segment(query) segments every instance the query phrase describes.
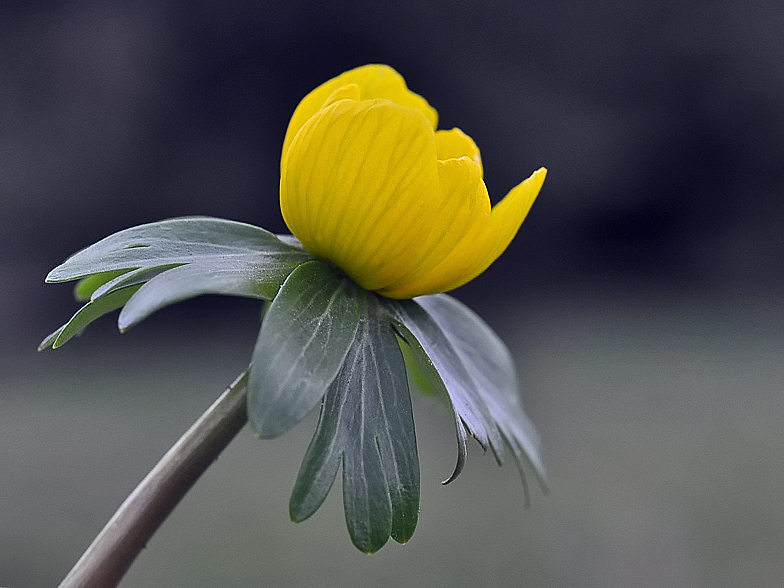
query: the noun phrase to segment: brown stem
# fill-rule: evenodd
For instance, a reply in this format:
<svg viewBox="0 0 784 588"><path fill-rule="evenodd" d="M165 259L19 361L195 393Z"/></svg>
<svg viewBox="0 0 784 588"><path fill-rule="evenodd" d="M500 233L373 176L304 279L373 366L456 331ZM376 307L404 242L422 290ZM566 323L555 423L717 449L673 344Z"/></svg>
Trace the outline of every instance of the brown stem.
<svg viewBox="0 0 784 588"><path fill-rule="evenodd" d="M127 498L62 582L59 588L111 588L117 585L147 542L191 487L247 422L246 400L248 372L244 371L173 446Z"/></svg>

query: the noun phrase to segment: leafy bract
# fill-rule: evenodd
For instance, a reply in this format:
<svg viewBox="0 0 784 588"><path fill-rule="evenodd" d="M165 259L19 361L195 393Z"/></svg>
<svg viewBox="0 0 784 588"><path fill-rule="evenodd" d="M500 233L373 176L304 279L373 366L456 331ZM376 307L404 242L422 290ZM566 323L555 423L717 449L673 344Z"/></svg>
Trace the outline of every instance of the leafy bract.
<svg viewBox="0 0 784 588"><path fill-rule="evenodd" d="M266 313L253 354L253 359L249 379L248 411L251 424L261 438L270 438L278 436L293 426L318 404L340 369L351 345L359 322L359 310L356 294L357 289L349 279L321 261L310 261L296 268L288 277Z"/></svg>
<svg viewBox="0 0 784 588"><path fill-rule="evenodd" d="M458 452L456 465L452 473L442 484L447 485L456 479L464 469L467 453L467 441L468 433L465 425L459 413L455 410L453 401L435 365L412 332L403 324L398 321L393 321L398 335L398 340L405 362L409 382L426 395L434 397L447 403L452 411L455 419Z"/></svg>
<svg viewBox="0 0 784 588"><path fill-rule="evenodd" d="M167 220L138 226L118 232L79 252L51 271L46 282L62 282L80 279L75 291L77 298L90 301L69 322L47 338L42 345L58 347L94 319L125 304L118 323L121 330L126 330L164 306L203 294L224 294L271 300L293 268L313 258L300 247L286 243L268 231L248 224L207 217L187 217ZM112 295L112 304L98 301L117 292L126 291L131 286L137 286L121 304L115 304L122 296Z"/></svg>
<svg viewBox="0 0 784 588"><path fill-rule="evenodd" d="M505 443L511 449L522 475L524 462L532 465L543 487L546 488L545 475L542 463L539 439L533 426L523 411L519 398L517 380L513 363L507 348L486 324L472 311L448 295L440 294L407 301L388 301L387 306L397 322L397 326L402 338L417 362L419 371L439 376L431 378L431 386L437 389L443 387L448 395L455 413L458 439L458 463L455 471L447 482L454 479L462 467L465 457L466 430L485 448L491 448L499 464L503 464Z"/></svg>
<svg viewBox="0 0 784 588"><path fill-rule="evenodd" d="M362 316L355 338L340 372L328 390L322 406L318 426L305 457L291 497L290 510L293 521L302 521L318 509L332 486L341 461L343 465L343 492L346 521L352 541L360 550L370 553L379 550L390 537L401 543L406 542L414 532L418 517L419 493L419 469L413 418L404 362L394 331L373 294L363 292Z"/></svg>
<svg viewBox="0 0 784 588"><path fill-rule="evenodd" d="M463 422L471 434L483 448L502 448L502 439L486 405L482 401L475 382L452 343L435 320L416 302L412 300L390 301L389 306L404 329L411 333L434 366L446 389L455 412ZM417 351L417 346L412 346L413 351Z"/></svg>
<svg viewBox="0 0 784 588"><path fill-rule="evenodd" d="M49 347L57 348L65 343L73 337L78 335L93 321L105 314L123 306L138 289L141 285L134 285L115 290L109 294L86 304L65 324L49 335L39 346L39 351Z"/></svg>
<svg viewBox="0 0 784 588"><path fill-rule="evenodd" d="M510 448L525 483L523 465L532 466L543 488L546 482L537 433L521 407L512 357L501 341L479 317L445 293L412 300L394 300L366 291L329 263L314 259L293 236L276 236L252 225L197 216L147 224L116 233L76 254L50 273L47 282L79 280L74 295L87 303L65 324L45 339L40 348L62 345L103 314L122 307L118 323L124 331L168 304L203 294L225 294L271 300L263 320L248 377L248 417L253 428L263 438L276 437L293 426L321 401L320 420L299 472L289 505L292 519L299 522L311 516L324 501L342 464L345 519L353 542L361 551L376 552L391 538L404 544L417 528L419 501L419 464L408 383L447 401L454 413L458 445L457 465L446 483L457 477L464 466L469 433L502 464L505 447Z"/></svg>
<svg viewBox="0 0 784 588"><path fill-rule="evenodd" d="M112 270L114 271L102 272L97 274L93 274L78 281L74 289L74 296L79 301L89 301L96 290L115 279L127 273L127 270Z"/></svg>
<svg viewBox="0 0 784 588"><path fill-rule="evenodd" d="M541 442L533 424L524 412L519 395L519 385L512 357L507 347L489 326L471 310L451 296L439 294L418 298L417 302L437 323L451 343L474 380L480 396L510 449L522 476L524 463L530 465L536 474L543 489L547 488L546 474L541 453Z"/></svg>

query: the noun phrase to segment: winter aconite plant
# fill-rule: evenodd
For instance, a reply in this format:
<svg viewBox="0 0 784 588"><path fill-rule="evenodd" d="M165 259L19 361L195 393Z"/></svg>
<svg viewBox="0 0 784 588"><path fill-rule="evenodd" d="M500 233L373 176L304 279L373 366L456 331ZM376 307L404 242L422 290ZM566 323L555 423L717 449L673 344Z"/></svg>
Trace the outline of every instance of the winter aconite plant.
<svg viewBox="0 0 784 588"><path fill-rule="evenodd" d="M408 90L402 77L388 66L370 65L348 71L316 88L296 108L286 133L281 160L280 206L291 235L277 236L251 225L214 218L180 218L138 226L116 233L77 253L49 274L47 282L77 281L76 296L86 304L41 346L58 348L100 316L120 307L119 329L126 330L164 306L202 294L238 295L269 301L249 367L138 488L69 575L74 583L87 576L117 581L136 555L128 546L139 520L154 519L144 525L149 537L210 460L180 479L176 464L184 456L217 454L247 420L261 439L280 436L319 405L320 419L293 488L289 511L294 522L306 519L320 507L341 468L346 521L352 542L363 552L377 552L390 537L404 544L413 534L418 520L420 477L409 388L444 397L454 414L458 451L457 465L448 482L461 473L469 435L492 451L500 465L510 454L521 472L529 466L544 486L544 473L537 434L522 410L512 358L503 343L477 315L444 292L464 284L482 272L508 247L543 184L546 171L540 168L491 208L478 147L460 129L436 130L437 112L420 96ZM169 507L158 507L158 493L174 493Z"/></svg>

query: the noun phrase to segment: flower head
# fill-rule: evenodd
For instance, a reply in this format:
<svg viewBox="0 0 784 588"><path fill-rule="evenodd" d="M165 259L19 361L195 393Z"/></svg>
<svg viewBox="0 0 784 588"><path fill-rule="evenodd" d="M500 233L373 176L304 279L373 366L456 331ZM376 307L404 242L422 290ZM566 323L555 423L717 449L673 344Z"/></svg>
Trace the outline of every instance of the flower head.
<svg viewBox="0 0 784 588"><path fill-rule="evenodd" d="M344 73L316 88L301 101L293 115L285 138L281 162L280 200L283 217L290 230L310 252L337 265L361 286L391 298L407 298L451 290L471 280L487 268L508 247L541 188L546 172L543 167L510 191L503 200L492 209L484 180L479 149L470 137L458 129L436 131L437 113L425 99L409 90L400 74L386 65L367 65Z"/></svg>

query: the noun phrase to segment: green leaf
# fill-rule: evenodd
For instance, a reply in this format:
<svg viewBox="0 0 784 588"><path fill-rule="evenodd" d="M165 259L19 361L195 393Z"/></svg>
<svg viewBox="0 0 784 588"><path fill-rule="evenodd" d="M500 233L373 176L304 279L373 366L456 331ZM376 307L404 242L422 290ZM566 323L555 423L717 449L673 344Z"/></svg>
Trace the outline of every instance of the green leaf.
<svg viewBox="0 0 784 588"><path fill-rule="evenodd" d="M113 291L109 294L86 304L65 324L47 337L39 346L38 351L51 347L55 349L61 346L73 337L78 335L92 322L105 314L123 306L141 286L137 284Z"/></svg>
<svg viewBox="0 0 784 588"><path fill-rule="evenodd" d="M47 277L47 282L64 282L104 272L142 268L146 270L168 266L182 265L209 259L217 260L248 259L255 256L261 265L265 265L268 258L277 261L295 265L312 258L302 249L285 243L268 231L248 224L208 217L188 217L165 220L129 228L109 236L79 252L51 271Z"/></svg>
<svg viewBox="0 0 784 588"><path fill-rule="evenodd" d="M290 510L293 521L302 521L315 512L324 500L334 482L339 464L343 462L343 489L346 520L350 535L357 548L368 553L378 551L391 537L402 544L411 538L417 524L419 503L419 469L413 418L403 357L392 326L382 312L374 295L363 292L362 318L354 341L338 376L329 388L323 403L317 429L306 454L291 497Z"/></svg>
<svg viewBox="0 0 784 588"><path fill-rule="evenodd" d="M81 279L74 291L78 299L89 299L92 303L132 285L142 285L131 292L118 321L121 330L126 330L166 305L204 294L234 295L270 300L293 269L313 257L294 241L285 242L264 229L233 221L204 217L173 219L134 227L116 233L81 251L53 270L47 277L48 283ZM85 307L84 312L92 317L97 308ZM68 340L58 336L56 347Z"/></svg>
<svg viewBox="0 0 784 588"><path fill-rule="evenodd" d="M456 429L458 441L458 461L455 471L445 483L450 482L459 474L465 459L465 429L484 446L491 448L499 464L503 464L505 444L511 449L521 474L528 501L523 465L528 464L534 469L542 486L546 491L546 477L541 456L541 447L537 433L522 409L514 365L508 349L492 330L472 311L448 295L440 294L407 301L387 301L386 306L397 320L402 339L407 343L418 370L430 375L428 387L438 392L441 386L445 387L456 416Z"/></svg>
<svg viewBox="0 0 784 588"><path fill-rule="evenodd" d="M398 321L401 328L411 333L420 346L413 345L413 341L409 341L412 346L412 350L416 352L420 349L425 353L443 382L455 412L470 433L485 449L489 447L502 451L503 443L497 427L485 403L482 399L476 384L461 357L438 323L415 300L388 300L387 306Z"/></svg>
<svg viewBox="0 0 784 588"><path fill-rule="evenodd" d="M441 483L447 485L456 479L462 471L465 464L467 453L467 440L468 434L465 425L458 414L454 409L450 396L435 366L414 335L403 324L391 317L398 336L398 342L404 358L409 383L413 383L422 393L445 401L452 411L455 419L458 452L456 464L452 474Z"/></svg>
<svg viewBox="0 0 784 588"><path fill-rule="evenodd" d="M519 394L519 385L512 357L507 347L489 326L469 308L446 294L420 297L416 301L433 319L440 327L458 354L477 385L477 389L508 446L512 452L526 488L523 466L528 464L534 470L543 489L547 489L546 474L542 458L540 440L533 424L524 412Z"/></svg>
<svg viewBox="0 0 784 588"><path fill-rule="evenodd" d="M102 286L117 277L127 273L126 270L115 270L98 274L94 274L80 280L76 285L74 289L75 298L80 301L88 301L94 292Z"/></svg>
<svg viewBox="0 0 784 588"><path fill-rule="evenodd" d="M250 423L261 438L271 438L280 435L301 420L321 399L339 371L353 340L359 321L359 307L356 298L357 289L351 280L320 260L301 264L289 275L266 313L253 354L252 366L250 371L248 408Z"/></svg>
<svg viewBox="0 0 784 588"><path fill-rule="evenodd" d="M148 280L128 302L120 313L118 324L121 331L125 331L156 311L168 305L201 295L214 294L240 296L268 300L274 298L280 286L293 269L291 265L266 259L264 264L257 258L207 259L203 258L190 264L175 267L162 272Z"/></svg>

